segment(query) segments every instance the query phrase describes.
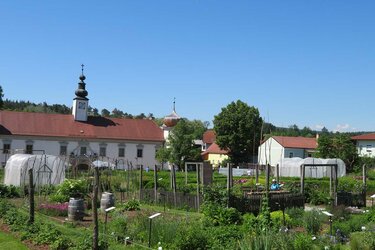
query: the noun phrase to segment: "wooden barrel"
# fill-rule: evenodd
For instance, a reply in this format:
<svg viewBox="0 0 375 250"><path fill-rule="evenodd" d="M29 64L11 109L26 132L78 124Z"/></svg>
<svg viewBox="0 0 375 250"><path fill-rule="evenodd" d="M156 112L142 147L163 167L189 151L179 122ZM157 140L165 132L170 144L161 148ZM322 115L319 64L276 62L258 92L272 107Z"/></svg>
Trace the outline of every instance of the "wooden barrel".
<svg viewBox="0 0 375 250"><path fill-rule="evenodd" d="M100 205L102 211L104 212L106 208L113 207L115 203L114 195L113 193L105 192L102 194Z"/></svg>
<svg viewBox="0 0 375 250"><path fill-rule="evenodd" d="M76 221L81 220L82 222L84 215L84 200L82 199L70 198L68 208L68 219L71 220Z"/></svg>

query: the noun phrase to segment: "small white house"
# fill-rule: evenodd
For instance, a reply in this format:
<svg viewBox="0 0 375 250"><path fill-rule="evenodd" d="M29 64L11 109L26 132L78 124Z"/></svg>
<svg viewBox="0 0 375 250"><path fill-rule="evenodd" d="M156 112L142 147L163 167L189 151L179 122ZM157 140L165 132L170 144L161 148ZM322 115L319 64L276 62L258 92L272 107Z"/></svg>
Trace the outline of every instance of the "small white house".
<svg viewBox="0 0 375 250"><path fill-rule="evenodd" d="M258 149L258 163L261 165L271 164L269 165L274 166L285 158L301 157L300 158L312 157L313 154L317 146L317 142L316 138L299 137L279 136L273 136L262 142Z"/></svg>
<svg viewBox="0 0 375 250"><path fill-rule="evenodd" d="M357 148L358 155L360 156L375 157L375 133L368 133L370 134L365 134L351 137L352 140L356 142L355 143Z"/></svg>

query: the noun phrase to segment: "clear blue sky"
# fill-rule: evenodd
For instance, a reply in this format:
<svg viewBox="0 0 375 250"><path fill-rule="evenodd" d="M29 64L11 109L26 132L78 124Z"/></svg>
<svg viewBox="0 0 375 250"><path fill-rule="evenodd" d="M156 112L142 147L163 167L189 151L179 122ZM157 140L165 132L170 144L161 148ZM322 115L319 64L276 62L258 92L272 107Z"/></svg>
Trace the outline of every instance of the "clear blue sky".
<svg viewBox="0 0 375 250"><path fill-rule="evenodd" d="M316 130L325 125L329 130L352 131L375 131L375 102L375 1L316 0L312 1L250 1L186 0L80 1L21 1L5 0L0 2L0 82L6 98L14 100L28 100L39 103L45 101L50 104L57 103L71 106L80 73L80 63L85 64L86 86L89 93L90 105L100 110L117 108L131 114L152 113L157 117L165 116L172 111L172 99L176 96L176 109L181 116L211 122L224 106L238 99L258 108L263 118L277 126L288 126L296 123L301 129L304 125Z"/></svg>

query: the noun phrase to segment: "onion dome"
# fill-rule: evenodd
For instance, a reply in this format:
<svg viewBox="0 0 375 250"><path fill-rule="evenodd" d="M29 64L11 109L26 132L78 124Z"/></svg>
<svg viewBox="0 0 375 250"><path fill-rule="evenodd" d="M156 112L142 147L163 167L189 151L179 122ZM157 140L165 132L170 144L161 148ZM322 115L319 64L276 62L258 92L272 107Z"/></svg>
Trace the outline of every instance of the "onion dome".
<svg viewBox="0 0 375 250"><path fill-rule="evenodd" d="M86 96L88 95L88 93L85 89L85 87L86 83L84 81L86 78L83 73L83 69L84 65L83 64L81 65L82 69L82 73L79 78L80 80L80 82L78 84L78 88L75 92L76 96L80 98L85 98L86 100Z"/></svg>
<svg viewBox="0 0 375 250"><path fill-rule="evenodd" d="M173 106L173 112L169 115L164 118L163 122L166 127L174 127L178 122L181 118L176 112L175 109L175 101L174 99Z"/></svg>
<svg viewBox="0 0 375 250"><path fill-rule="evenodd" d="M166 116L163 121L164 125L168 127L174 127L178 122L181 118L178 115L174 110L170 115Z"/></svg>

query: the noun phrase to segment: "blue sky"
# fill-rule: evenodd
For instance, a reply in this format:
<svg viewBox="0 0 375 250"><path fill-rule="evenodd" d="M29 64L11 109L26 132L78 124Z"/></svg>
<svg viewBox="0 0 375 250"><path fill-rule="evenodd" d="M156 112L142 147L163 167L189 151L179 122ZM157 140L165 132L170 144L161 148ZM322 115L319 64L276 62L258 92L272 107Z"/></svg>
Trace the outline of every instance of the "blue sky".
<svg viewBox="0 0 375 250"><path fill-rule="evenodd" d="M90 105L99 109L119 109L132 114L153 113L157 118L171 113L173 98L176 97L176 109L181 116L211 122L224 106L238 99L258 108L262 117L277 126L288 126L293 124L318 129L325 125L329 130L350 131L375 131L374 99L375 83L375 1L316 0L312 1L251 1L175 0L141 1L13 1L0 1L0 84L3 88L5 97L14 100L28 100L39 103L45 101L50 104L57 103L71 106L80 73L80 64L85 64L86 86L89 93Z"/></svg>

